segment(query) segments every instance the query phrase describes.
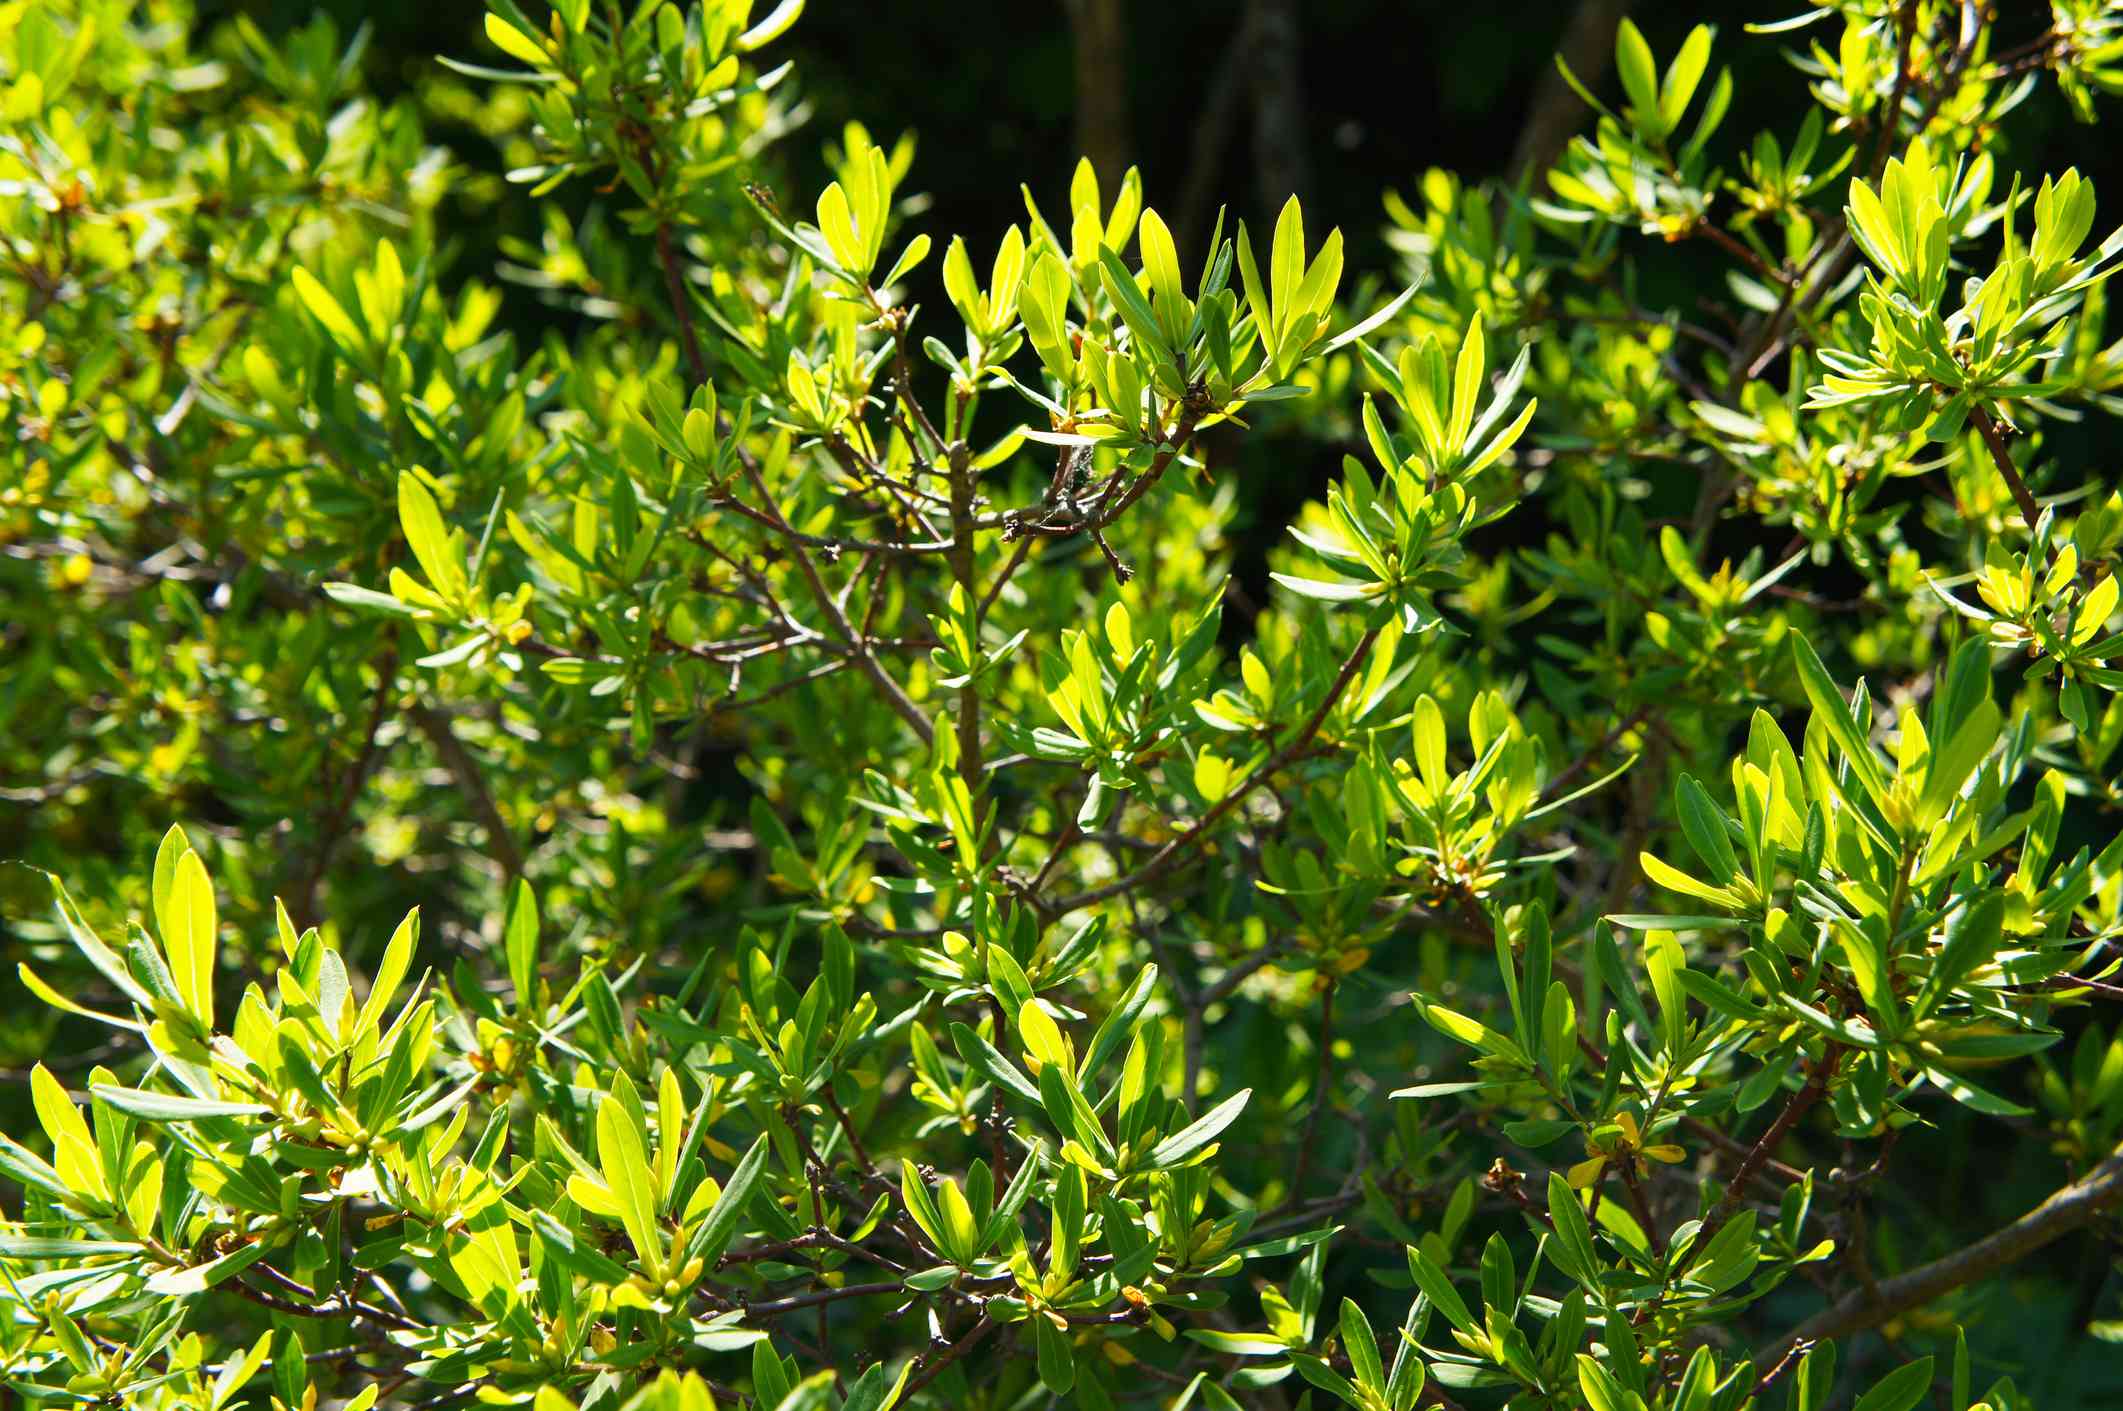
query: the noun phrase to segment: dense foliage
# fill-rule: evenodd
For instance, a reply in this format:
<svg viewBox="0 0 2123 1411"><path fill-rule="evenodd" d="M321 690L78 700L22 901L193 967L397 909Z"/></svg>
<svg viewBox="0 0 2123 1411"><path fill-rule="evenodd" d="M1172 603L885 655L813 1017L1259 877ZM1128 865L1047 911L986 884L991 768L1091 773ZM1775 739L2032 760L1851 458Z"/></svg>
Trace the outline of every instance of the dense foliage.
<svg viewBox="0 0 2123 1411"><path fill-rule="evenodd" d="M1008 230L925 229L915 140L834 133L822 191L792 190L777 151L802 136L783 2L488 4L490 52L387 104L363 90L362 42L322 20L278 39L241 20L204 32L171 0L0 5L1 399L1 761L26 863L3 881L39 1062L0 1149L0 1377L25 1401L158 1408L1079 1406L2011 1411L2099 1395L2122 1316L2106 1243L2123 1200L2123 1039L2106 1019L2123 931L2121 496L2103 454L2123 383L2091 182L2004 147L2014 108L2048 85L2091 121L2123 79L2123 9L2058 0L2024 37L1974 0L1842 0L1661 55L1625 20L1589 128L1536 183L1490 190L1435 171L1386 206L1403 269L1360 277L1296 201L1182 249L1137 173L1032 191ZM1234 446L1267 435L1340 447L1341 474L1296 516L1262 583L1233 579ZM1797 127L1733 140L1725 50L1788 48L1812 100ZM446 197L540 212L499 271L463 269ZM475 123L508 155L507 187L424 135L438 110ZM1714 297L1665 298L1662 265L1701 245L1727 266ZM542 342L502 317L527 299L551 306ZM1942 1132L1982 1169L1941 1171Z"/></svg>

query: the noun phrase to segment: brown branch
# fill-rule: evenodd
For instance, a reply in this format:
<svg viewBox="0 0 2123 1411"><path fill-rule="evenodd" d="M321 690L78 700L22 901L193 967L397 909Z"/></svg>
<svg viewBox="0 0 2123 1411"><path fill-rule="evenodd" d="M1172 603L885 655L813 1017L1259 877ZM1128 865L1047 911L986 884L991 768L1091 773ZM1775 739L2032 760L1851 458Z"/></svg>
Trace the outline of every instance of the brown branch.
<svg viewBox="0 0 2123 1411"><path fill-rule="evenodd" d="M902 1400L911 1400L914 1393L924 1388L952 1363L970 1351L989 1336L998 1325L984 1312L969 1331L952 1343L942 1356L925 1368L907 1386L902 1396Z"/></svg>
<svg viewBox="0 0 2123 1411"><path fill-rule="evenodd" d="M892 708L912 727L925 746L933 741L933 724L877 659L869 644L859 635L824 582L811 554L803 544L790 537L795 532L773 497L756 458L740 447L738 456L746 476L763 503L769 526L789 543L790 551L816 603L848 646L849 653Z"/></svg>
<svg viewBox="0 0 2123 1411"><path fill-rule="evenodd" d="M2025 521L2028 531L2033 533L2041 514L2040 508L2013 461L2001 426L1985 407L1977 406L1971 409L1970 416L1978 428L2000 475L2004 480Z"/></svg>
<svg viewBox="0 0 2123 1411"><path fill-rule="evenodd" d="M1783 1186L1799 1184L1806 1180L1809 1174L1771 1156L1756 1163L1749 1173L1750 1178L1772 1194L1781 1195ZM1752 1148L1698 1117L1682 1116L1679 1124L1683 1130L1733 1156L1746 1160L1752 1159Z"/></svg>
<svg viewBox="0 0 2123 1411"><path fill-rule="evenodd" d="M1587 771L1595 759L1601 756L1625 734L1644 722L1651 712L1651 706L1641 707L1609 730L1600 740L1581 755L1570 765L1551 779L1541 792L1543 796L1556 793L1580 774Z"/></svg>
<svg viewBox="0 0 2123 1411"><path fill-rule="evenodd" d="M697 387L708 382L708 373L703 353L693 321L689 295L679 263L674 236L670 223L666 220L658 223L656 234L658 258L663 270L669 295L679 326L693 384Z"/></svg>
<svg viewBox="0 0 2123 1411"><path fill-rule="evenodd" d="M1087 516L1057 519L1047 518L1048 506L1041 506L1036 519L1028 512L1010 512L999 521L1007 541L1020 536L1069 537L1084 533L1097 534L1115 521L1161 479L1192 437L1202 409L1190 404L1182 413L1171 436L1146 469L1131 481L1126 480L1126 466L1119 468L1105 483ZM990 527L984 522L977 522L977 527Z"/></svg>
<svg viewBox="0 0 2123 1411"><path fill-rule="evenodd" d="M899 1281L893 1280L825 1289L775 1300L743 1305L747 1317L771 1317L809 1307L819 1306L846 1299L902 1292L903 1288Z"/></svg>
<svg viewBox="0 0 2123 1411"><path fill-rule="evenodd" d="M1764 1397L1767 1392L1792 1364L1812 1350L1814 1344L1802 1339L1792 1341L1779 1361L1760 1376L1755 1384L1754 1393L1757 1399Z"/></svg>
<svg viewBox="0 0 2123 1411"><path fill-rule="evenodd" d="M1011 556L1005 563L979 602L977 616L983 618L991 611L1010 580L1025 561L1035 541L1032 537L1021 538Z"/></svg>
<svg viewBox="0 0 2123 1411"><path fill-rule="evenodd" d="M1810 255L1799 263L1775 311L1754 325L1752 336L1737 340L1742 354L1729 364L1725 401L1735 406L1743 385L1762 375L1788 345L1786 324L1802 322L1807 301L1836 287L1858 253L1846 221L1838 214L1828 217ZM1959 91L1982 29L1977 0L1960 0L1960 35L1955 48L1942 65L1937 83L1927 84L1926 106L1916 119L1915 130L1921 134L1948 100ZM1707 556L1710 549L1708 532L1717 514L1738 486L1739 476L1728 471L1704 479L1691 524L1690 535L1699 547L1699 560ZM1880 160L1871 177L1876 184L1892 144L1887 142L1875 155ZM1889 113L1888 131L1894 131L1898 113Z"/></svg>
<svg viewBox="0 0 2123 1411"><path fill-rule="evenodd" d="M1796 282L1796 276L1772 267L1756 252L1716 223L1706 219L1697 221L1693 228L1694 233L1709 239L1763 279L1788 286Z"/></svg>
<svg viewBox="0 0 2123 1411"><path fill-rule="evenodd" d="M387 1328L411 1332L427 1332L422 1324L393 1312L365 1302L343 1292L331 1299L264 1263L257 1263L250 1270L274 1283L292 1297L283 1298L255 1288L238 1278L221 1286L261 1306L302 1318L358 1318Z"/></svg>
<svg viewBox="0 0 2123 1411"><path fill-rule="evenodd" d="M860 1137L850 1116L832 1089L832 1080L830 1075L820 1089L850 1145L851 1151L864 1175L872 1174L876 1169Z"/></svg>
<svg viewBox="0 0 2123 1411"><path fill-rule="evenodd" d="M1897 39L1896 77L1888 104L1880 125L1876 147L1870 163L1871 182L1877 184L1891 153L1894 141L1898 135L1901 113L1912 80L1911 57L1915 31L1917 6L1913 0L1905 0L1896 13Z"/></svg>
<svg viewBox="0 0 2123 1411"><path fill-rule="evenodd" d="M1683 1272L1706 1250L1743 1201L1747 1186L1770 1158L1774 1150L1824 1094L1840 1059L1840 1050L1831 1044L1822 1060L1812 1065L1808 1080L1790 1100L1746 1156L1728 1182L1720 1201L1700 1228L1676 1274Z"/></svg>
<svg viewBox="0 0 2123 1411"><path fill-rule="evenodd" d="M1195 1095L1199 1076L1206 1011L1235 992L1244 981L1285 954L1285 943L1278 941L1264 945L1225 970L1215 982L1200 992L1188 1006L1184 1024L1184 1099L1191 1102Z"/></svg>
<svg viewBox="0 0 2123 1411"><path fill-rule="evenodd" d="M345 831L354 804L379 755L378 742L380 731L388 712L397 673L397 653L388 647L377 662L378 680L372 696L370 715L360 751L349 767L344 784L321 833L314 856L297 893L297 913L307 918L313 917L315 892L328 866L332 852Z"/></svg>
<svg viewBox="0 0 2123 1411"><path fill-rule="evenodd" d="M982 649L979 634L982 598L977 579L977 561L974 539L976 480L969 444L962 438L945 448L952 543L946 562L972 616L972 634L967 648L977 658ZM968 678L958 692L956 727L959 775L966 788L975 816L979 820L983 765L980 688L975 670L978 661L967 661ZM916 412L920 410L911 388L911 362L906 343L906 321L902 315L897 334L899 396ZM967 866L977 865L978 859L967 858ZM992 838L991 848L1000 841Z"/></svg>
<svg viewBox="0 0 2123 1411"><path fill-rule="evenodd" d="M485 781L478 763L455 733L446 717L426 704L415 704L407 709L408 718L426 736L463 794L466 802L483 829L495 860L501 864L508 880L520 876L525 862L521 850Z"/></svg>
<svg viewBox="0 0 2123 1411"><path fill-rule="evenodd" d="M1757 1365L1772 1363L1795 1343L1843 1336L1879 1326L1899 1314L1987 1276L2039 1250L2123 1202L2123 1147L2119 1147L2087 1176L2063 1188L2018 1219L1954 1253L1879 1283L1873 1291L1857 1290L1762 1349L1755 1357Z"/></svg>
<svg viewBox="0 0 2123 1411"><path fill-rule="evenodd" d="M764 503L760 513L752 515L789 544L791 553L819 606L845 640L851 656L892 707L913 728L925 745L933 738L933 726L895 678L877 660L869 644L857 634L822 579L802 536L789 523L770 493L756 458L740 445L737 454L747 477ZM707 367L699 342L670 224L666 219L657 226L657 251L695 385L707 382ZM749 514L749 507L736 506Z"/></svg>

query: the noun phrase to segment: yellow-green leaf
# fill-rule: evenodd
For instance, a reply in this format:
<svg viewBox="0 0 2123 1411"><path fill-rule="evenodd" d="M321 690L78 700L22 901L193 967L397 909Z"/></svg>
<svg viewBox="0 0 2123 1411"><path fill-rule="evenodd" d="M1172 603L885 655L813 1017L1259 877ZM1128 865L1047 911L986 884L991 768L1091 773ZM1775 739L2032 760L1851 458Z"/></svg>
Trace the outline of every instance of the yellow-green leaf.
<svg viewBox="0 0 2123 1411"><path fill-rule="evenodd" d="M490 41L510 56L541 70L551 68L551 58L540 44L497 14L489 13L485 17L485 30Z"/></svg>
<svg viewBox="0 0 2123 1411"><path fill-rule="evenodd" d="M298 296L308 311L342 349L350 355L359 355L367 345L359 329L333 294L306 269L298 266L292 272L291 281Z"/></svg>
<svg viewBox="0 0 2123 1411"><path fill-rule="evenodd" d="M187 850L174 870L170 909L170 928L163 937L173 981L181 1002L205 1030L211 1030L214 1016L213 975L216 959L218 917L212 886L198 853Z"/></svg>
<svg viewBox="0 0 2123 1411"><path fill-rule="evenodd" d="M419 930L419 910L416 906L401 922L388 944L359 1017L359 1028L363 1030L380 1030L383 1016L409 969Z"/></svg>
<svg viewBox="0 0 2123 1411"><path fill-rule="evenodd" d="M661 1278L664 1265L664 1246L656 1221L656 1201L653 1178L641 1134L618 1094L617 1084L629 1081L621 1074L613 1092L599 1104L596 1120L600 1166L622 1222L647 1272L652 1278Z"/></svg>

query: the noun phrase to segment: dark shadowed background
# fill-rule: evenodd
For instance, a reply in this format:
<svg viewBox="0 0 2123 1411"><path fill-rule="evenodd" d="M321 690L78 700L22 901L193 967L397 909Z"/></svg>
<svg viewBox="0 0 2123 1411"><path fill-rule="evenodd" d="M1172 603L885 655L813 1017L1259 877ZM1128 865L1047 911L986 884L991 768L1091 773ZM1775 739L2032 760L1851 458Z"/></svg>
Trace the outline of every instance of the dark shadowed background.
<svg viewBox="0 0 2123 1411"><path fill-rule="evenodd" d="M802 202L824 181L817 148L851 118L865 121L882 141L911 129L921 142L909 188L932 195L937 230L992 231L1022 217L1021 180L1056 201L1081 150L1107 169L1139 163L1150 202L1201 240L1220 202L1256 220L1296 189L1320 222L1343 227L1357 270L1382 259L1380 193L1438 165L1474 180L1508 173L1583 127L1585 107L1555 79L1552 58L1560 49L1597 91L1614 92L1607 61L1617 18L1631 14L1658 53L1672 54L1692 25L1708 21L1732 42L1747 23L1783 19L1804 9L1796 0L995 0L814 0L774 56L792 59L812 119L781 151ZM440 53L494 63L478 0L243 0L200 7L205 23L242 12L275 34L326 11L348 32L365 20L374 29L367 67L379 93L414 86ZM1735 66L1736 102L1721 135L1727 148L1763 126L1788 135L1805 111L1805 80L1786 53L1832 33L1825 24L1778 38L1721 43L1716 62ZM2096 128L2073 123L2053 93L2041 92L2015 114L2003 144L2025 164L2053 168L2075 163L2099 179L2122 165ZM2046 4L2006 0L2000 42L2046 28ZM478 136L439 124L437 134L476 161Z"/></svg>

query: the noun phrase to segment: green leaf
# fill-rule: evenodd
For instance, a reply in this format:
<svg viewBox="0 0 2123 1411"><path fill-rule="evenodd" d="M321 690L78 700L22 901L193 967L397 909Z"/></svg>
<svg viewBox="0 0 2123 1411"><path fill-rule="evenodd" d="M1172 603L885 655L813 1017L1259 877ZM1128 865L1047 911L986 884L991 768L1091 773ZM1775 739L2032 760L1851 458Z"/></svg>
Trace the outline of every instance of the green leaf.
<svg viewBox="0 0 2123 1411"><path fill-rule="evenodd" d="M740 52L753 52L778 38L794 25L804 12L806 0L783 0L776 8L736 38L735 47Z"/></svg>
<svg viewBox="0 0 2123 1411"><path fill-rule="evenodd" d="M962 1059L985 1079L1023 1101L1036 1107L1043 1101L1040 1092L1024 1075L1015 1064L975 1031L962 1023L954 1022L949 1027L954 1046Z"/></svg>
<svg viewBox="0 0 2123 1411"><path fill-rule="evenodd" d="M1089 1082L1115 1050L1135 1034L1138 1021L1149 1005L1158 973L1155 965L1145 967L1127 993L1096 1031L1079 1069L1079 1081Z"/></svg>
<svg viewBox="0 0 2123 1411"><path fill-rule="evenodd" d="M1110 248L1102 246L1098 257L1102 283L1137 344L1150 353L1157 362L1171 364L1174 360L1156 317L1145 299L1135 276Z"/></svg>
<svg viewBox="0 0 2123 1411"><path fill-rule="evenodd" d="M1270 266L1270 294L1271 318L1278 341L1289 331L1297 310L1295 306L1297 291L1302 283L1305 265L1303 215L1299 198L1293 194L1286 201L1279 214L1273 237Z"/></svg>
<svg viewBox="0 0 2123 1411"><path fill-rule="evenodd" d="M69 939L98 972L140 1009L152 1011L156 1003L146 989L134 978L123 959L103 942L88 924L62 882L55 874L45 873L54 893L54 905ZM175 859L170 864L173 891Z"/></svg>
<svg viewBox="0 0 2123 1411"><path fill-rule="evenodd" d="M1449 1008L1431 1003L1418 997L1417 1008L1422 1018L1434 1028L1449 1037L1490 1054L1522 1065L1526 1062L1524 1052L1511 1038L1471 1017Z"/></svg>
<svg viewBox="0 0 2123 1411"><path fill-rule="evenodd" d="M505 948L508 970L520 1009L528 1012L536 999L537 963L540 918L535 893L528 882L519 877L511 894L504 926Z"/></svg>
<svg viewBox="0 0 2123 1411"><path fill-rule="evenodd" d="M1893 1371L1879 1381L1857 1401L1852 1411L1910 1411L1925 1399L1931 1385L1933 1358L1926 1356Z"/></svg>
<svg viewBox="0 0 2123 1411"><path fill-rule="evenodd" d="M174 925L172 902L175 892L176 871L179 863L186 854L193 851L180 825L173 823L164 834L158 846L153 868L151 887L151 902L157 933L166 937Z"/></svg>
<svg viewBox="0 0 2123 1411"><path fill-rule="evenodd" d="M330 581L323 584L323 590L328 598L345 606L395 617L408 618L415 616L417 609L392 595L346 582Z"/></svg>
<svg viewBox="0 0 2123 1411"><path fill-rule="evenodd" d="M1563 1271L1587 1288L1597 1292L1600 1266L1590 1227L1576 1193L1561 1172L1551 1170L1548 1184L1548 1210L1554 1229L1558 1248L1551 1252L1551 1257Z"/></svg>
<svg viewBox="0 0 2123 1411"><path fill-rule="evenodd" d="M1655 63L1652 52L1639 28L1629 18L1623 18L1618 25L1615 58L1617 71L1632 108L1631 115L1640 129L1655 140L1663 137L1671 127L1662 120Z"/></svg>
<svg viewBox="0 0 2123 1411"><path fill-rule="evenodd" d="M1925 1078L1958 1102L1974 1111L1995 1117L2022 1118L2034 1115L2032 1108L2010 1100L1959 1075L1937 1067L1927 1067L1923 1069Z"/></svg>
<svg viewBox="0 0 2123 1411"><path fill-rule="evenodd" d="M74 1191L52 1166L4 1134L0 1134L0 1171L20 1185L40 1189L64 1202L79 1202L81 1193Z"/></svg>
<svg viewBox="0 0 2123 1411"><path fill-rule="evenodd" d="M500 15L490 12L485 17L485 31L490 41L510 56L541 70L552 67L552 58L537 41L516 28Z"/></svg>
<svg viewBox="0 0 2123 1411"><path fill-rule="evenodd" d="M1708 65L1712 43L1712 32L1708 26L1698 24L1692 30L1667 72L1660 94L1659 108L1662 124L1669 133L1678 127Z"/></svg>
<svg viewBox="0 0 2123 1411"><path fill-rule="evenodd" d="M1411 713L1413 750L1418 773L1424 787L1434 801L1442 800L1448 780L1446 769L1446 736L1442 713L1435 699L1426 693L1418 698Z"/></svg>
<svg viewBox="0 0 2123 1411"><path fill-rule="evenodd" d="M1458 454L1464 448L1478 409L1486 358L1484 330L1478 315L1470 324L1456 359L1451 413L1446 445L1447 454Z"/></svg>
<svg viewBox="0 0 2123 1411"><path fill-rule="evenodd" d="M200 1120L225 1117L266 1114L270 1109L255 1103L220 1101L159 1093L104 1084L91 1084L91 1092L96 1098L125 1113L156 1123Z"/></svg>
<svg viewBox="0 0 2123 1411"><path fill-rule="evenodd" d="M910 241L879 283L882 288L894 288L926 258L932 243L929 236L925 233L917 235Z"/></svg>
<svg viewBox="0 0 2123 1411"><path fill-rule="evenodd" d="M1877 808L1886 806L1887 785L1879 759L1861 732L1846 700L1803 633L1791 633L1793 659L1804 690L1817 716L1821 719L1858 780Z"/></svg>
<svg viewBox="0 0 2123 1411"><path fill-rule="evenodd" d="M1244 1089L1222 1102L1191 1124L1161 1142L1148 1154L1147 1165L1152 1168L1167 1168L1181 1165L1200 1152L1239 1116L1250 1099L1251 1089Z"/></svg>
<svg viewBox="0 0 2123 1411"><path fill-rule="evenodd" d="M254 1239L206 1263L178 1269L162 1269L146 1279L146 1288L151 1293L166 1297L186 1298L195 1296L234 1276L272 1251L273 1245L268 1240Z"/></svg>
<svg viewBox="0 0 2123 1411"><path fill-rule="evenodd" d="M901 1159L901 1192L903 1204L911 1217L932 1242L942 1248L946 1244L942 1219L919 1170L911 1159Z"/></svg>
<svg viewBox="0 0 2123 1411"><path fill-rule="evenodd" d="M1406 1250L1410 1276L1435 1309L1460 1331L1473 1334L1480 1330L1464 1301L1454 1288L1444 1270L1420 1249L1412 1246Z"/></svg>
<svg viewBox="0 0 2123 1411"><path fill-rule="evenodd" d="M389 942L358 1019L359 1028L380 1032L384 1014L409 969L419 932L419 910L416 906L402 921Z"/></svg>
<svg viewBox="0 0 2123 1411"><path fill-rule="evenodd" d="M1707 868L1718 885L1728 886L1738 877L1738 861L1731 844L1724 817L1697 779L1684 772L1676 785L1677 810L1684 834L1691 848Z"/></svg>
<svg viewBox="0 0 2123 1411"><path fill-rule="evenodd" d="M665 1247L656 1218L658 1199L641 1132L619 1093L631 1090L631 1083L622 1072L616 1079L612 1093L599 1102L595 1123L601 1172L618 1208L621 1221L640 1258L644 1271L653 1279L662 1277L665 1264Z"/></svg>
<svg viewBox="0 0 2123 1411"><path fill-rule="evenodd" d="M292 271L290 279L298 297L311 315L349 358L359 359L367 346L363 335L333 294L307 269L297 266Z"/></svg>
<svg viewBox="0 0 2123 1411"><path fill-rule="evenodd" d="M430 586L447 601L460 596L465 586L464 568L451 551L449 536L436 501L416 474L405 470L398 478L398 505L403 532Z"/></svg>
<svg viewBox="0 0 2123 1411"><path fill-rule="evenodd" d="M1943 946L1913 1005L1913 1018L1920 1020L1947 994L1973 972L1990 963L2002 944L2005 913L2005 893L1993 889L1959 910L1949 922Z"/></svg>
<svg viewBox="0 0 2123 1411"><path fill-rule="evenodd" d="M1906 278L1908 261L1895 227L1878 196L1863 180L1853 178L1849 190L1849 202L1846 213L1853 236L1868 258L1891 279Z"/></svg>
<svg viewBox="0 0 2123 1411"><path fill-rule="evenodd" d="M946 1177L938 1187L936 1205L940 1224L941 1246L946 1254L962 1265L971 1264L979 1255L978 1241L980 1226L960 1186L954 1178Z"/></svg>
<svg viewBox="0 0 2123 1411"><path fill-rule="evenodd" d="M0 1235L0 1258L28 1260L63 1260L76 1261L114 1255L131 1255L145 1248L136 1242L92 1239Z"/></svg>
<svg viewBox="0 0 2123 1411"><path fill-rule="evenodd" d="M1041 1383L1048 1392L1056 1396L1069 1394L1075 1383L1076 1377L1072 1351L1066 1335L1043 1316L1033 1318L1038 1373Z"/></svg>
<svg viewBox="0 0 2123 1411"><path fill-rule="evenodd" d="M1301 596L1331 602L1348 602L1369 600L1381 596L1384 591L1383 585L1376 583L1361 583L1301 578L1275 571L1270 576L1277 583Z"/></svg>
<svg viewBox="0 0 2123 1411"><path fill-rule="evenodd" d="M1292 1351L1289 1359L1304 1379L1312 1385L1328 1392L1352 1407L1366 1407L1366 1399L1362 1390L1338 1373L1323 1359L1309 1354Z"/></svg>
<svg viewBox="0 0 2123 1411"><path fill-rule="evenodd" d="M1146 208L1141 215L1137 231L1138 244L1160 317L1160 325L1170 346L1177 346L1185 334L1193 311L1186 297L1175 245L1170 232L1154 209Z"/></svg>
<svg viewBox="0 0 2123 1411"><path fill-rule="evenodd" d="M1339 1325L1343 1347L1350 1360L1356 1383L1367 1391L1382 1394L1385 1386L1385 1372L1375 1336L1362 1309L1353 1299L1345 1298L1341 1307Z"/></svg>
<svg viewBox="0 0 2123 1411"><path fill-rule="evenodd" d="M896 1378L888 1382L886 1360L875 1361L850 1387L840 1411L889 1411L900 1399L910 1378L920 1365L916 1359L907 1359L902 1364Z"/></svg>
<svg viewBox="0 0 2123 1411"><path fill-rule="evenodd" d="M217 954L218 914L212 886L197 852L186 851L176 865L171 886L168 929L162 937L168 955L172 979L182 1004L204 1030L212 1031L214 1016L213 978Z"/></svg>
<svg viewBox="0 0 2123 1411"><path fill-rule="evenodd" d="M740 1231L740 1223L763 1171L770 1151L770 1143L767 1135L760 1135L739 1161L701 1224L688 1239L686 1253L688 1259L699 1258L711 1268Z"/></svg>

